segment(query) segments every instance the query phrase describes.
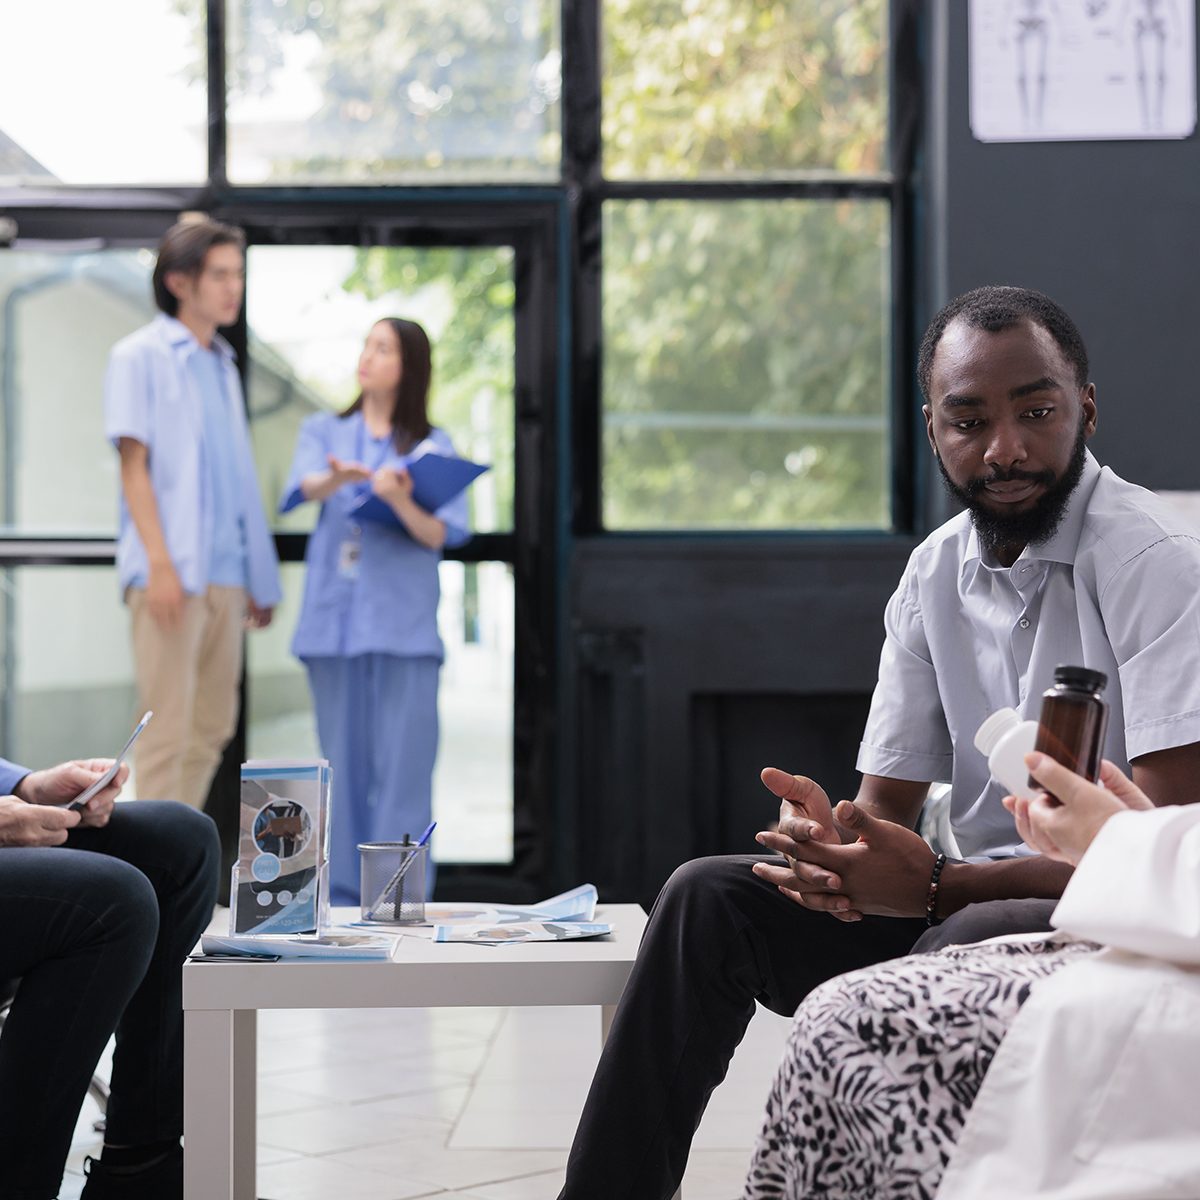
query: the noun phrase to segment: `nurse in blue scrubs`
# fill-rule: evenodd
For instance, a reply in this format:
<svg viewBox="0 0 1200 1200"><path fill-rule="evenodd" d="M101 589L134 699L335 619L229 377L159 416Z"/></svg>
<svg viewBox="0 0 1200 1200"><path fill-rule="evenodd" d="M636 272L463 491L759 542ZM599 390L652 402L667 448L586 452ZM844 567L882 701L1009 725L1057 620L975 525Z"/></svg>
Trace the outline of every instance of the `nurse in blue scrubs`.
<svg viewBox="0 0 1200 1200"><path fill-rule="evenodd" d="M431 350L425 331L415 322L388 317L372 326L357 366L361 395L344 412L313 415L302 426L281 513L309 500L321 504L320 518L308 544L306 585L292 650L307 668L322 749L334 770L331 835L331 897L334 904L360 903L358 842L418 837L430 821L432 777L438 741L437 688L443 649L436 622L441 550L467 541L467 500L464 492L433 513L424 510L413 500L411 480L400 457L426 448L453 455L450 437L430 424L426 407L431 375ZM368 490L392 508L402 528L352 518L350 507Z"/></svg>

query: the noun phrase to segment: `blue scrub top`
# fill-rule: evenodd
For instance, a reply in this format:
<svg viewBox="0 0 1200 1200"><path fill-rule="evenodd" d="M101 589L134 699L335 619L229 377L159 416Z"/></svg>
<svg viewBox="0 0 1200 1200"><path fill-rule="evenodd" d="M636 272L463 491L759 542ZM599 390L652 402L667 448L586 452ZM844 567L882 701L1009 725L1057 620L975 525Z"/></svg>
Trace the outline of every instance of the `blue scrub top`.
<svg viewBox="0 0 1200 1200"><path fill-rule="evenodd" d="M443 658L443 648L437 627L440 552L423 546L404 532L372 521L355 523L348 514L351 506L370 485L346 485L323 502L317 526L309 539L306 554L307 573L300 616L291 649L298 658L385 653L399 656ZM304 476L328 469L327 455L373 465L397 461L400 457L369 437L361 411L345 418L332 413L310 416L302 425L289 479L280 504L281 514L304 502L299 485ZM433 513L446 524L446 546L459 546L469 539L467 497L464 491ZM355 579L338 572L343 543L358 540L361 550ZM435 428L423 445L440 454L455 454L449 436Z"/></svg>

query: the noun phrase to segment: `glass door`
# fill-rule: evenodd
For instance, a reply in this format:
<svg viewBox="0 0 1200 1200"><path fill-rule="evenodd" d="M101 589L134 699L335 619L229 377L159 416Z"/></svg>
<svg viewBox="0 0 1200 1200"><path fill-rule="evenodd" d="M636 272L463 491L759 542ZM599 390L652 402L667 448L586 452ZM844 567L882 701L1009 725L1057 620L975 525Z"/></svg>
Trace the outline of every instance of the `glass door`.
<svg viewBox="0 0 1200 1200"><path fill-rule="evenodd" d="M553 708L554 623L532 619L553 584L554 504L538 504L544 481L556 478L541 459L555 444L554 437L518 437L518 431L550 430L554 413L554 321L546 321L554 263L543 256L553 242L552 212L542 211L530 226L437 232L314 220L282 232L241 218L249 238L243 356L250 424L264 506L273 519L283 569L284 599L271 628L247 638L245 754L256 757L311 756L319 751L305 671L290 650L304 584L304 549L319 510L310 504L276 516L301 424L311 413L343 410L357 396L356 365L364 338L376 320L393 315L420 321L431 337L434 367L429 406L431 421L449 434L458 453L491 466L469 491L472 541L446 554L440 568L439 628L446 651L439 694L440 740L434 779L435 853L441 865L439 892L454 892L454 880L486 875L538 876L545 861L543 812L550 793L554 758L545 714ZM530 241L548 238L538 254Z"/></svg>
<svg viewBox="0 0 1200 1200"><path fill-rule="evenodd" d="M469 490L472 531L510 535L513 527L514 417L514 257L512 247L357 247L346 245L260 245L249 248L247 267L248 401L254 446L266 512L276 513L300 425L311 413L343 410L356 397L355 368L364 337L374 322L389 315L420 321L434 346L434 379L430 397L430 419L450 435L458 452L492 467ZM434 786L435 854L443 862L506 863L512 862L514 586L510 561L443 561L439 626L446 652L439 696L441 734ZM304 582L303 563L284 564L285 600L271 629L248 639L247 754L256 757L311 755L318 752L311 702L302 667L289 651ZM275 521L278 531L307 533L316 521L317 506L303 505Z"/></svg>

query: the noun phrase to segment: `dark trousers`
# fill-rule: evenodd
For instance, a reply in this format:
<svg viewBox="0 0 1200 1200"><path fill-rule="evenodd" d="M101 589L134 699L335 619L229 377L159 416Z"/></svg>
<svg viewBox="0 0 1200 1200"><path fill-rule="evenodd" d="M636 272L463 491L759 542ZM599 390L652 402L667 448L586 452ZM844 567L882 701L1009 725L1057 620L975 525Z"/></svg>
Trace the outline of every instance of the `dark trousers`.
<svg viewBox="0 0 1200 1200"><path fill-rule="evenodd" d="M181 964L210 919L216 896L220 852L215 827L208 817L178 802L141 801L117 806L106 828L73 830L65 847L0 849L0 978L22 980L0 1039L0 1200L40 1200L57 1195L74 1125L96 1063L115 1027L117 1037L105 1140L115 1145L142 1145L182 1135L182 1039Z"/></svg>
<svg viewBox="0 0 1200 1200"><path fill-rule="evenodd" d="M1054 902L1003 902L969 907L929 932L923 920L869 917L852 924L802 908L751 873L755 855L695 859L676 870L658 897L592 1083L570 1155L562 1200L667 1200L682 1180L692 1139L713 1089L720 1083L758 1003L789 1017L807 993L832 976L919 950L1011 932L1047 928ZM987 931L974 933L981 919ZM1008 921L1004 908L1015 904Z"/></svg>

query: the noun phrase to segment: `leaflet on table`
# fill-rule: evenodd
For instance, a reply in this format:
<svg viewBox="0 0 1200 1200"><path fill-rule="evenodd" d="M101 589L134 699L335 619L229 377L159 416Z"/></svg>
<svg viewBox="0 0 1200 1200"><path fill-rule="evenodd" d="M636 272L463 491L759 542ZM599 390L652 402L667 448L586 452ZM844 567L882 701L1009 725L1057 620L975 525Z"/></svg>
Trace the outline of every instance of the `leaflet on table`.
<svg viewBox="0 0 1200 1200"><path fill-rule="evenodd" d="M595 885L586 884L529 906L516 906L487 903L476 904L464 902L426 904L424 926L472 924L505 924L524 921L590 921L594 919L598 896ZM352 921L346 924L351 927L378 928L375 922Z"/></svg>
<svg viewBox="0 0 1200 1200"><path fill-rule="evenodd" d="M581 922L548 922L525 921L510 923L461 924L453 925L439 924L434 927L433 941L441 943L454 942L499 945L521 942L537 942L571 940L600 936L612 933L612 925L607 923Z"/></svg>
<svg viewBox="0 0 1200 1200"><path fill-rule="evenodd" d="M215 935L206 933L202 936L201 947L205 955L260 957L287 959L310 958L366 959L371 960L390 959L397 942L393 937L361 934L327 934L309 937Z"/></svg>
<svg viewBox="0 0 1200 1200"><path fill-rule="evenodd" d="M251 760L242 765L241 777L239 854L232 873L230 934L314 934L328 925L328 864L331 770L327 760Z"/></svg>

